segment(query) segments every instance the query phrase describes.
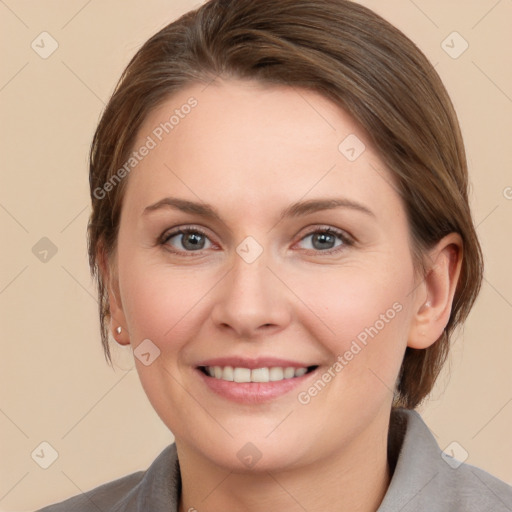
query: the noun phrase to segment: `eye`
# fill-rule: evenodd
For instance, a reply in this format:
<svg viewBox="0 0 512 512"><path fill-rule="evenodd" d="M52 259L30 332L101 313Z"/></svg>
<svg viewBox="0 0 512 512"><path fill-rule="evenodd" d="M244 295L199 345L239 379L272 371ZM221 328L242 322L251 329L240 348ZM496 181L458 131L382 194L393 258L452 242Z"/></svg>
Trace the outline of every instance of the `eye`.
<svg viewBox="0 0 512 512"><path fill-rule="evenodd" d="M176 250L171 249L172 251L177 253L182 252L193 252L211 248L212 245L210 240L204 232L198 228L186 227L188 228L182 228L166 233L162 237L160 243L163 245L169 245Z"/></svg>
<svg viewBox="0 0 512 512"><path fill-rule="evenodd" d="M318 228L314 231L311 232L301 239L301 242L308 241L305 248L308 250L312 250L316 252L322 252L328 254L339 252L341 250L345 247L353 245L353 241L342 231L331 227L327 227L323 228Z"/></svg>
<svg viewBox="0 0 512 512"><path fill-rule="evenodd" d="M158 242L170 248L171 252L178 254L193 253L212 248L213 245L206 233L198 227L184 227L163 234ZM341 230L330 227L317 228L303 237L299 243L306 241L306 250L326 254L336 253L343 250L347 247L354 245L353 240Z"/></svg>

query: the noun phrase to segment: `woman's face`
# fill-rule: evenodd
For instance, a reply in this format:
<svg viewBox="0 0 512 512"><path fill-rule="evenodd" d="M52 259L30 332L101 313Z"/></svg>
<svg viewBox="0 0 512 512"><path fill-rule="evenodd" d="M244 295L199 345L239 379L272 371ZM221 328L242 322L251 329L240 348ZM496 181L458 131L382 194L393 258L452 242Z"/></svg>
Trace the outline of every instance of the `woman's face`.
<svg viewBox="0 0 512 512"><path fill-rule="evenodd" d="M118 307L113 309L114 321L125 327L136 356L135 361L141 382L156 411L175 436L178 446L226 468L276 469L303 465L356 445L387 426L394 386L419 304L426 299L415 286L406 215L391 178L358 125L344 112L319 94L287 87L268 87L254 82L229 80L190 86L164 103L146 119L134 146L141 157L129 175L121 216L117 253ZM315 366L313 371L301 376L301 369ZM270 382L236 382L257 379Z"/></svg>

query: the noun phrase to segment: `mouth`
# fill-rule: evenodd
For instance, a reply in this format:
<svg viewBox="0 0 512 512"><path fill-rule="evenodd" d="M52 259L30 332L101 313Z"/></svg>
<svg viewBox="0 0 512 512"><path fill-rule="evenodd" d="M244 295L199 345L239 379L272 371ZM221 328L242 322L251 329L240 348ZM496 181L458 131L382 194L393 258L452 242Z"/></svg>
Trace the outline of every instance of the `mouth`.
<svg viewBox="0 0 512 512"><path fill-rule="evenodd" d="M209 364L203 364L195 367L196 374L208 390L228 401L249 405L264 404L286 395L290 396L291 391L301 385L307 385L307 383L318 370L319 365L305 366L293 362L294 366L286 365L280 366L284 361L261 360L248 362L238 361L229 361L232 365L226 364L228 361L213 361Z"/></svg>
<svg viewBox="0 0 512 512"><path fill-rule="evenodd" d="M206 376L215 379L229 382L240 383L264 383L279 382L299 378L316 370L318 365L303 367L283 367L277 366L253 368L226 366L200 366L196 368Z"/></svg>

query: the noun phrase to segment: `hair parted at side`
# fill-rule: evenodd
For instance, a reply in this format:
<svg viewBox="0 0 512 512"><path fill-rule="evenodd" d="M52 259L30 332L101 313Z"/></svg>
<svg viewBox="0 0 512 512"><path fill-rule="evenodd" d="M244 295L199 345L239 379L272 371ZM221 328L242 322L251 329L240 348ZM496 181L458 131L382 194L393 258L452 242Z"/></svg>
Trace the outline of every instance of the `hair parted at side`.
<svg viewBox="0 0 512 512"><path fill-rule="evenodd" d="M394 177L408 216L415 267L421 277L429 271L422 255L449 232L460 233L463 243L463 260L449 321L444 332L436 342L425 350L407 348L402 365L394 405L414 409L431 391L449 351L450 338L455 328L465 320L479 292L483 275L483 258L470 211L468 198L469 188L465 151L455 111L439 76L423 54L405 35L371 10L347 0L212 0L165 27L147 41L134 56L123 73L97 127L90 151L90 184L92 208L88 226L88 248L91 273L97 280L102 341L107 361L111 362L109 346L109 305L105 277L101 270L100 261L114 261L123 195L129 175L113 187L103 187L123 165L129 154L140 126L152 110L174 93L193 83L210 82L217 77L257 80L263 83L285 85L316 91L348 112L365 129L380 157Z"/></svg>

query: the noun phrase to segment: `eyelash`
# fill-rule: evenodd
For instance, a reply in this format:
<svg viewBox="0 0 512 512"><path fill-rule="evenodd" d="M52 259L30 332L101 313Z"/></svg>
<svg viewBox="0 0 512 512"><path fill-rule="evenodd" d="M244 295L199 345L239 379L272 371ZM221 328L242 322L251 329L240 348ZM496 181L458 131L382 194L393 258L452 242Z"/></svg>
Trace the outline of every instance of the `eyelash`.
<svg viewBox="0 0 512 512"><path fill-rule="evenodd" d="M305 234L300 240L301 241L310 236L316 234L324 234L333 235L339 238L343 243L333 248L325 250L304 249L309 252L311 251L317 254L330 255L343 251L355 244L354 240L342 231L338 229L327 226L317 226L311 231ZM185 227L169 232L165 232L158 238L158 244L165 246L170 239L180 234L184 235L192 233L201 235L209 239L207 233L198 227ZM177 251L173 249L165 249L174 254L179 255L193 256L202 254L202 250L194 251Z"/></svg>

